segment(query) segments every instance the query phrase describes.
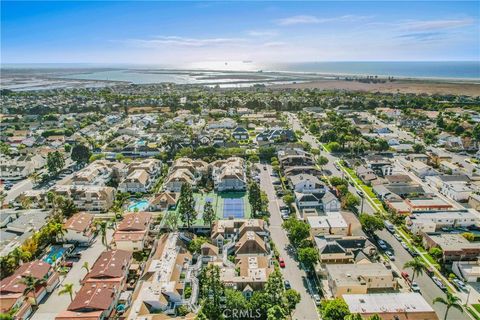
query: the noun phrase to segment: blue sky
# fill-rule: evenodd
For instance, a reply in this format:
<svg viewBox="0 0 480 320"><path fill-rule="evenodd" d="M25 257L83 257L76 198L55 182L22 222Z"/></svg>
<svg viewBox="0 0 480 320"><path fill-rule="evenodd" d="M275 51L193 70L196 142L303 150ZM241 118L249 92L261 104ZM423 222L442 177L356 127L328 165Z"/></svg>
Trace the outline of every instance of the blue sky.
<svg viewBox="0 0 480 320"><path fill-rule="evenodd" d="M55 1L51 2L1 1L1 63L123 63L183 65L199 63L205 61L232 61L251 60L258 62L350 61L472 60L480 60L479 1L461 2L457 1L379 2L347 1L291 2L132 2Z"/></svg>

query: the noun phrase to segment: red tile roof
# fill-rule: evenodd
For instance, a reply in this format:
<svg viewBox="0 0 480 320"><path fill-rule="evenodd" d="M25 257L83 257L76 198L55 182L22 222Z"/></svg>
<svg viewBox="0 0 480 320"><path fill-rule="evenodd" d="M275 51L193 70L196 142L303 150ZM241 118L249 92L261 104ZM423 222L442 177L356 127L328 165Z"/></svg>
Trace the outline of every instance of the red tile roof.
<svg viewBox="0 0 480 320"><path fill-rule="evenodd" d="M0 293L20 293L24 291L25 285L19 283L23 276L24 277L30 275L38 279L46 278L47 274L51 269L51 265L47 263L42 261L37 260L31 262L25 263L16 270L14 274L0 281Z"/></svg>
<svg viewBox="0 0 480 320"><path fill-rule="evenodd" d="M145 212L139 212L137 213L133 213L126 215L117 227L117 231L140 231L147 230L148 227L152 218L152 214Z"/></svg>
<svg viewBox="0 0 480 320"><path fill-rule="evenodd" d="M128 272L128 268L132 257L132 253L122 250L110 250L102 253L99 258L98 258L85 278L85 281L97 281L101 279L121 278Z"/></svg>
<svg viewBox="0 0 480 320"><path fill-rule="evenodd" d="M101 311L108 310L112 305L118 296L119 288L119 283L105 282L90 282L84 284L66 310L79 312L86 311L90 312L93 311Z"/></svg>
<svg viewBox="0 0 480 320"><path fill-rule="evenodd" d="M85 212L81 212L74 215L67 220L64 224L64 228L78 231L82 232L89 228L89 227L92 223L94 219L94 215Z"/></svg>

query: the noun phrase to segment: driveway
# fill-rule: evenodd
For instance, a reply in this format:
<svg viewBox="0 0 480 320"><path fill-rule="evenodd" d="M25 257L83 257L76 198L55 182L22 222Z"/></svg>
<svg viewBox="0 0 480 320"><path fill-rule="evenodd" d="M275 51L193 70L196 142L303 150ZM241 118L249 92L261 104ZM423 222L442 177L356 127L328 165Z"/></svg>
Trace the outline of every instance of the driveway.
<svg viewBox="0 0 480 320"><path fill-rule="evenodd" d="M72 283L74 288L73 299L81 287L80 282L86 274L86 270L81 267L86 261L91 268L100 255L106 249L102 243L101 238L97 237L91 247L83 249L84 248L77 248L75 252L81 252L82 254L81 259L73 264L72 268L65 277L61 277L60 284L50 295L45 298L31 319L34 320L54 320L57 315L62 311L66 310L66 309L70 303L70 298L68 294L58 295L58 293L62 288L62 284ZM107 229L107 239L110 243L113 234L113 230Z"/></svg>
<svg viewBox="0 0 480 320"><path fill-rule="evenodd" d="M271 238L281 256L285 259L286 267L281 269L284 279L288 280L293 288L301 294L301 302L297 305L293 315L293 319L304 320L308 320L319 319L316 306L308 290L309 285L306 280L306 272L300 268L299 262L295 261L293 255L290 250L290 243L282 226L283 221L281 218L278 205L270 175L272 171L271 166L268 165L266 171L261 168L260 179L261 188L267 195L269 200L270 226Z"/></svg>

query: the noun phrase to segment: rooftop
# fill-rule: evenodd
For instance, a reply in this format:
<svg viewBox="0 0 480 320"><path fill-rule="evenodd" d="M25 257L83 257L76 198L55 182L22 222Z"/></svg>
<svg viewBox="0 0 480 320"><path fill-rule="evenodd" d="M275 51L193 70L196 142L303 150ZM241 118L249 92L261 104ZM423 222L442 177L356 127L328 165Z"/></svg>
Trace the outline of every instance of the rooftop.
<svg viewBox="0 0 480 320"><path fill-rule="evenodd" d="M357 313L361 314L366 313L375 313L379 314L386 313L401 313L424 312L430 312L434 313L433 309L419 293L382 293L378 294L344 294L343 297L344 301L346 302L351 313Z"/></svg>

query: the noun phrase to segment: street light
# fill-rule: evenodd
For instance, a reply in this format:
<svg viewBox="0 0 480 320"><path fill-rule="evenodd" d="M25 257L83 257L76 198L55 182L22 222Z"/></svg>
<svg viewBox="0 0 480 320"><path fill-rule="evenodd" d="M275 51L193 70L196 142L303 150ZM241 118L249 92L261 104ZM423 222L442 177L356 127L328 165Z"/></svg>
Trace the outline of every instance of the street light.
<svg viewBox="0 0 480 320"><path fill-rule="evenodd" d="M362 194L364 193L360 194L361 200L361 207L360 214L363 213L364 198L364 194Z"/></svg>

